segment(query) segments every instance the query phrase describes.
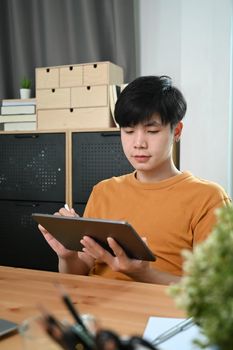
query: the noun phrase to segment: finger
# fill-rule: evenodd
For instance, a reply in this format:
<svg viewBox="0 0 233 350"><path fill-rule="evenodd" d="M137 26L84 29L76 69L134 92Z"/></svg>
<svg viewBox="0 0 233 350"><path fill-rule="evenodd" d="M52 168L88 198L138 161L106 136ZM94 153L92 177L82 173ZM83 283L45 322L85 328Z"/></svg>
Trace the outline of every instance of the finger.
<svg viewBox="0 0 233 350"><path fill-rule="evenodd" d="M55 238L44 228L44 227L39 224L38 227L41 232L46 240L49 242L51 240Z"/></svg>
<svg viewBox="0 0 233 350"><path fill-rule="evenodd" d="M94 258L102 257L100 256L104 255L105 250L97 243L92 238L88 236L84 236L80 241L80 242L88 252L93 254L96 257Z"/></svg>
<svg viewBox="0 0 233 350"><path fill-rule="evenodd" d="M83 247L82 250L81 254L82 253L88 255L89 257L95 259L96 260L97 259L96 252L93 253L92 251L88 250L88 248Z"/></svg>
<svg viewBox="0 0 233 350"><path fill-rule="evenodd" d="M109 237L108 236L107 240L110 247L113 251L116 257L121 258L119 257L123 258L121 257L125 258L128 258L125 252L122 248L113 238Z"/></svg>
<svg viewBox="0 0 233 350"><path fill-rule="evenodd" d="M55 240L51 233L47 231L44 227L39 224L38 227L38 228L41 232L46 240L49 242L51 240Z"/></svg>
<svg viewBox="0 0 233 350"><path fill-rule="evenodd" d="M64 207L63 207L59 209L59 215L63 216L67 216L72 217L74 216L74 209L73 211L65 209Z"/></svg>
<svg viewBox="0 0 233 350"><path fill-rule="evenodd" d="M136 267L142 263L142 260L134 259L129 258L122 247L112 238L108 236L107 240L110 247L113 251L121 266L128 266L134 264L135 268Z"/></svg>
<svg viewBox="0 0 233 350"><path fill-rule="evenodd" d="M74 216L75 216L79 217L78 212L77 214L73 208L71 208L70 211L73 215Z"/></svg>
<svg viewBox="0 0 233 350"><path fill-rule="evenodd" d="M109 261L110 260L114 258L110 253L88 236L84 236L82 240L80 242L84 247L83 251L87 253L93 257L93 258L98 259L104 262L108 263Z"/></svg>
<svg viewBox="0 0 233 350"><path fill-rule="evenodd" d="M38 224L38 229L40 230L43 235L45 235L49 233L42 225Z"/></svg>
<svg viewBox="0 0 233 350"><path fill-rule="evenodd" d="M73 216L79 216L75 211L74 209L69 207L68 204L65 204L64 207L67 211L73 214Z"/></svg>

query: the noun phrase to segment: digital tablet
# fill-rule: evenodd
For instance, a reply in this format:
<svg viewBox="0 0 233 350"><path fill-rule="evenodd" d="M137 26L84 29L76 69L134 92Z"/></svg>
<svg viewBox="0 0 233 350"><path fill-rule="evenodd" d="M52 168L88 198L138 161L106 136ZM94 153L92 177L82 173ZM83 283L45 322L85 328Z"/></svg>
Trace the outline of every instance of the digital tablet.
<svg viewBox="0 0 233 350"><path fill-rule="evenodd" d="M118 244L122 247L129 258L151 261L155 261L156 257L129 223L122 221L116 221L99 219L95 219L76 217L67 217L55 215L33 213L32 216L35 221L40 224L68 249L78 251L82 250L83 246L80 242L83 236L89 236L107 250L113 254L113 253L107 242L107 238L110 237L114 238Z"/></svg>
<svg viewBox="0 0 233 350"><path fill-rule="evenodd" d="M8 320L2 319L0 319L0 337L8 335L9 333L16 332L18 329L18 325L15 323Z"/></svg>

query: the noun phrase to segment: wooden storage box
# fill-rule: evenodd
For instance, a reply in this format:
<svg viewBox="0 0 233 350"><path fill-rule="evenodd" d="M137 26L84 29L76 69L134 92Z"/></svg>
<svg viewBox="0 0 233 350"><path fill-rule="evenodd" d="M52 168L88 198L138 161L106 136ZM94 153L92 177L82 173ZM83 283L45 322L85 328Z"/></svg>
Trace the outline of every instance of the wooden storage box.
<svg viewBox="0 0 233 350"><path fill-rule="evenodd" d="M85 107L89 107L108 106L109 104L108 89L108 85L100 85L98 86L93 86L75 87L71 88L71 107L78 107L80 108Z"/></svg>
<svg viewBox="0 0 233 350"><path fill-rule="evenodd" d="M55 89L45 89L37 90L37 95L36 100L37 98L37 110L40 109L44 109L65 108L69 108L70 106L70 88L57 88Z"/></svg>
<svg viewBox="0 0 233 350"><path fill-rule="evenodd" d="M58 88L59 86L59 69L58 67L55 67L51 68L36 68L36 89L53 88Z"/></svg>
<svg viewBox="0 0 233 350"><path fill-rule="evenodd" d="M49 67L42 67L36 68L36 91L39 89L55 88L60 87L86 86L93 85L107 85L116 84L118 85L123 84L123 69L119 66L107 61L103 62L80 64L68 65Z"/></svg>
<svg viewBox="0 0 233 350"><path fill-rule="evenodd" d="M95 108L86 108L47 110L38 110L37 119L37 127L39 130L60 129L90 128L106 128L115 126L110 111L109 107L97 107Z"/></svg>
<svg viewBox="0 0 233 350"><path fill-rule="evenodd" d="M37 125L39 130L54 129L93 128L107 128L116 126L111 115L109 91L109 86L115 84L120 86L123 82L123 69L110 61L101 62L50 67L36 68L36 88L37 110L37 116L38 120Z"/></svg>
<svg viewBox="0 0 233 350"><path fill-rule="evenodd" d="M83 84L83 67L79 65L71 65L69 66L65 66L60 68L60 87L65 87L82 86Z"/></svg>
<svg viewBox="0 0 233 350"><path fill-rule="evenodd" d="M96 62L98 63L87 64L83 65L83 73L84 77L83 82L84 85L88 85L109 84L122 84L123 82L123 70L121 67L114 64L110 62Z"/></svg>

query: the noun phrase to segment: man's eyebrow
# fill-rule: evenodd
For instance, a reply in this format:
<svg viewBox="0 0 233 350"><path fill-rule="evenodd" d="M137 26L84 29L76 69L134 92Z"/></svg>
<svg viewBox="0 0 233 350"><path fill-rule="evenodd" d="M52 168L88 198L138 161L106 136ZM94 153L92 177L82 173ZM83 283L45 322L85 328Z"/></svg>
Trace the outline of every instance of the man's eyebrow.
<svg viewBox="0 0 233 350"><path fill-rule="evenodd" d="M154 120L155 121L149 121L144 123L144 126L157 126L161 127L162 125L162 124Z"/></svg>

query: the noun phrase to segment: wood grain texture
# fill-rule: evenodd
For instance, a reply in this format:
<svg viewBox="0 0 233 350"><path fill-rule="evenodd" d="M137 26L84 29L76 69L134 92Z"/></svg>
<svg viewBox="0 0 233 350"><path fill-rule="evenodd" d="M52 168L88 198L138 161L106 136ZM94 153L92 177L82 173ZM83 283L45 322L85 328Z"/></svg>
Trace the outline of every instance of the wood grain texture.
<svg viewBox="0 0 233 350"><path fill-rule="evenodd" d="M185 316L181 311L176 309L174 302L166 293L166 286L124 281L111 280L98 277L78 276L58 273L8 267L0 267L0 317L19 323L26 319L39 313L38 309L38 305L42 305L49 311L61 320L67 319L73 321L70 315L61 300L55 284L58 283L62 284L80 313L91 313L99 320L102 328L111 329L123 335L142 335L146 325L149 315L160 316L181 317ZM21 340L19 335L13 335L0 341L0 350L11 350L21 349Z"/></svg>

